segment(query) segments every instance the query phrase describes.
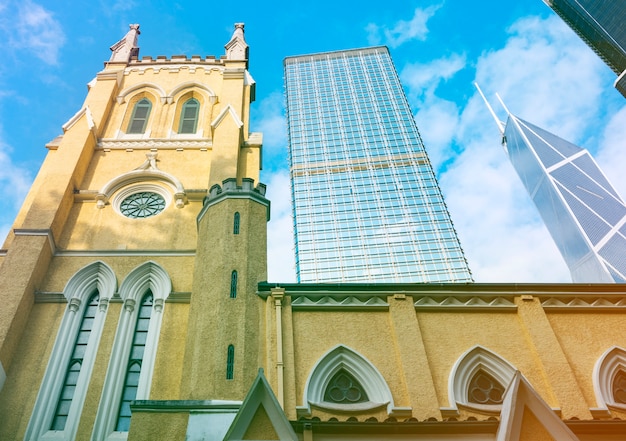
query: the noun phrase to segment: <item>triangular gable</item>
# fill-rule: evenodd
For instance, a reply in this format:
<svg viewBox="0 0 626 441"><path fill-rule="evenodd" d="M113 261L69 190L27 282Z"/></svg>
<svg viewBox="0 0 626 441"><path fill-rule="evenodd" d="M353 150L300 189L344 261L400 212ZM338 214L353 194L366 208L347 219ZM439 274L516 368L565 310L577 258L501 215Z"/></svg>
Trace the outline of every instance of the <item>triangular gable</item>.
<svg viewBox="0 0 626 441"><path fill-rule="evenodd" d="M227 115L230 115L233 121L238 128L243 128L243 122L236 113L233 107L228 103L222 110L213 121L211 125L213 129L217 128L222 122Z"/></svg>
<svg viewBox="0 0 626 441"><path fill-rule="evenodd" d="M259 372L257 376L241 406L239 411L225 436L223 441L241 441L254 434L262 433L266 434L273 433L277 436L276 440L283 440L298 441L297 436L286 417L263 373L263 369L259 369ZM254 424L258 424L265 427L253 427Z"/></svg>
<svg viewBox="0 0 626 441"><path fill-rule="evenodd" d="M523 441L529 438L533 430L544 436L548 435L555 440L564 441L580 441L574 434L537 393L523 376L517 371L505 394L502 406L500 425L497 432L496 441Z"/></svg>

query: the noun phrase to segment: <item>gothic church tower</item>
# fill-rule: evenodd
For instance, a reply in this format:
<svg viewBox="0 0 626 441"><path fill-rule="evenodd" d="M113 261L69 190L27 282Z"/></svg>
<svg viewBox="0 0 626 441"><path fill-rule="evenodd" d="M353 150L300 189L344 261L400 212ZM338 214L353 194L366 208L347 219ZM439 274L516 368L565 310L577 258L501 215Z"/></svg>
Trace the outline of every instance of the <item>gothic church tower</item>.
<svg viewBox="0 0 626 441"><path fill-rule="evenodd" d="M250 103L254 100L255 83L248 70L248 50L242 25L238 23L222 57L178 56L139 57L139 25L132 25L124 38L111 47L112 56L90 84L84 106L63 126L63 134L47 145L48 155L3 247L0 270L0 416L0 439L164 439L157 424L149 423L159 411L152 409L136 417L130 403L187 403L191 400L243 400L259 366L258 333L263 301L255 294L257 283L266 279L266 223L270 213L264 185L258 184L261 156L262 134L249 132ZM185 438L186 420L179 425L168 423L168 429Z"/></svg>

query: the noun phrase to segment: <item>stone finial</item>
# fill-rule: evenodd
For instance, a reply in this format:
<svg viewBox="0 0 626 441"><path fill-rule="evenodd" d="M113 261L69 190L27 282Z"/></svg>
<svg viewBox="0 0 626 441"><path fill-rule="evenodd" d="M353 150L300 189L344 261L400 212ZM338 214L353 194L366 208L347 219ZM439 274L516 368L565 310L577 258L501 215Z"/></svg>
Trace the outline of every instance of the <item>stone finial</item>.
<svg viewBox="0 0 626 441"><path fill-rule="evenodd" d="M226 53L226 58L230 60L240 60L244 61L248 59L248 46L245 41L244 34L244 23L235 23L235 29L230 41L225 45Z"/></svg>
<svg viewBox="0 0 626 441"><path fill-rule="evenodd" d="M139 24L130 24L128 33L122 39L109 48L113 52L109 61L110 62L121 62L128 63L132 56L138 56L139 48L137 45L138 36L140 33L139 28Z"/></svg>

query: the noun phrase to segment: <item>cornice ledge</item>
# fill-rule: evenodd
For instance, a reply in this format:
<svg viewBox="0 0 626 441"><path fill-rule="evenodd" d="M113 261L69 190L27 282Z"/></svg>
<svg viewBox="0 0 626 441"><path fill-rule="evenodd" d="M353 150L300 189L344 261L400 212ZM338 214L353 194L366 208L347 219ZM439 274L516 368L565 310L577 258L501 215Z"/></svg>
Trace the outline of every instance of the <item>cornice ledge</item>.
<svg viewBox="0 0 626 441"><path fill-rule="evenodd" d="M212 140L208 138L195 140L193 139L136 139L132 140L108 139L99 139L97 145L98 148L106 149L127 149L150 148L167 148L171 149L184 148L208 148L212 147Z"/></svg>
<svg viewBox="0 0 626 441"><path fill-rule="evenodd" d="M585 295L585 297L575 297L567 298L549 297L542 299L542 308L555 311L605 310L622 310L626 309L626 297L621 296L617 298L613 296L608 297L602 296L593 296Z"/></svg>
<svg viewBox="0 0 626 441"><path fill-rule="evenodd" d="M489 296L474 296L470 297L462 296L448 296L439 298L435 297L426 296L418 299L414 304L415 309L422 310L460 310L477 309L493 311L516 311L517 307L513 301L507 298L498 296L497 297Z"/></svg>
<svg viewBox="0 0 626 441"><path fill-rule="evenodd" d="M320 297L313 297L305 295L292 295L291 307L295 310L322 310L335 309L358 310L388 310L389 304L378 295L361 296L327 295Z"/></svg>

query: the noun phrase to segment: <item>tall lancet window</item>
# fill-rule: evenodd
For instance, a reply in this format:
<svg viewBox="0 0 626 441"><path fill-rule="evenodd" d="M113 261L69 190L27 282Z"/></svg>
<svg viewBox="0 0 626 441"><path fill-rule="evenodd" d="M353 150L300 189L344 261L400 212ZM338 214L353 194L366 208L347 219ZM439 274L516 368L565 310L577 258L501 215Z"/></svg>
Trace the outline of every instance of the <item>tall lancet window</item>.
<svg viewBox="0 0 626 441"><path fill-rule="evenodd" d="M149 261L135 268L126 278L120 286L119 293L124 302L120 315L114 342L93 429L92 440L126 439L132 422L130 407L130 402L134 400L145 400L149 398L165 302L171 291L171 280L163 268L155 262Z"/></svg>
<svg viewBox="0 0 626 441"><path fill-rule="evenodd" d="M99 296L97 292L91 296L85 309L84 313L65 376L50 429L54 431L64 431L70 411L70 408L74 397L80 374L84 361L90 337L98 309Z"/></svg>
<svg viewBox="0 0 626 441"><path fill-rule="evenodd" d="M238 235L240 231L240 214L239 212L235 212L234 214L233 229L233 234Z"/></svg>
<svg viewBox="0 0 626 441"><path fill-rule="evenodd" d="M23 439L75 439L77 430L86 396L107 311L108 301L115 291L116 285L115 275L107 265L99 261L88 265L77 272L68 282L64 290L64 295L68 302L42 382L25 435Z"/></svg>
<svg viewBox="0 0 626 441"><path fill-rule="evenodd" d="M152 106L151 102L147 98L143 98L136 103L134 107L127 131L128 134L141 134L145 133L150 112Z"/></svg>
<svg viewBox="0 0 626 441"><path fill-rule="evenodd" d="M200 104L195 98L191 98L184 103L182 107L180 119L179 133L184 134L192 134L196 133L198 118Z"/></svg>
<svg viewBox="0 0 626 441"><path fill-rule="evenodd" d="M235 354L234 347L232 344L228 346L227 354L226 373L226 379L231 381L234 377L234 356Z"/></svg>
<svg viewBox="0 0 626 441"><path fill-rule="evenodd" d="M236 270L233 270L231 274L230 294L230 298L234 299L235 298L237 297L237 291L238 275Z"/></svg>
<svg viewBox="0 0 626 441"><path fill-rule="evenodd" d="M122 393L116 424L115 431L126 432L129 430L131 417L130 402L136 399L139 380L144 355L153 303L153 297L150 291L143 297L139 309L127 368Z"/></svg>

